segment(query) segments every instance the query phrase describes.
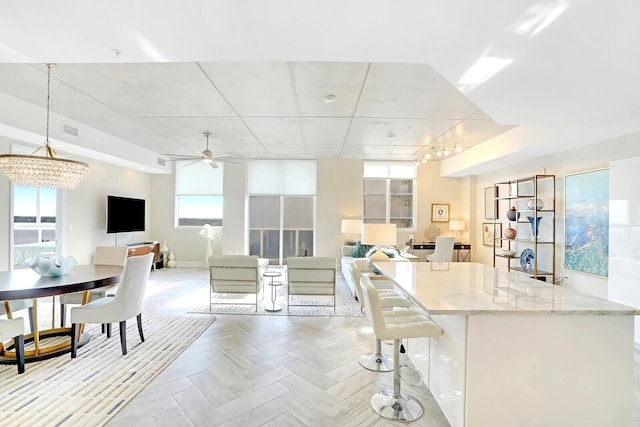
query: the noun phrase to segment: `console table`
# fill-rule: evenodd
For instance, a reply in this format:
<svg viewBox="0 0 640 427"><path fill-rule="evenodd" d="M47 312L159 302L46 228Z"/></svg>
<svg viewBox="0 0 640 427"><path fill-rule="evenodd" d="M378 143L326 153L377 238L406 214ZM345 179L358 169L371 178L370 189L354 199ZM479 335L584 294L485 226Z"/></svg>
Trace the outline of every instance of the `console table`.
<svg viewBox="0 0 640 427"><path fill-rule="evenodd" d="M151 242L143 242L128 244L128 253L127 257L145 255L152 252L154 253L154 257L152 267L155 269L159 269L163 267L163 258L160 252L160 244L156 241Z"/></svg>
<svg viewBox="0 0 640 427"><path fill-rule="evenodd" d="M454 244L455 262L470 262L470 255L471 245L467 243L455 242ZM422 250L433 251L435 248L435 242L425 242L421 243L414 243L412 247L413 250Z"/></svg>

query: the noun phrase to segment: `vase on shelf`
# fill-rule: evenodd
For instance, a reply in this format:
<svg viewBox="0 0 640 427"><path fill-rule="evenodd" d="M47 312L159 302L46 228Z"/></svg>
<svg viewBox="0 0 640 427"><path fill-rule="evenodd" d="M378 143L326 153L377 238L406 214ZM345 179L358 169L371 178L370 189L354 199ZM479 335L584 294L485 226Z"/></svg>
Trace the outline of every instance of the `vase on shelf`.
<svg viewBox="0 0 640 427"><path fill-rule="evenodd" d="M533 209L539 210L543 209L544 205L544 203L542 199L533 199L533 198L528 201L527 206L529 210L535 210Z"/></svg>
<svg viewBox="0 0 640 427"><path fill-rule="evenodd" d="M503 234L506 239L512 240L516 238L517 234L517 230L511 227L508 227L508 228L504 230Z"/></svg>
<svg viewBox="0 0 640 427"><path fill-rule="evenodd" d="M506 215L508 220L511 221L517 221L518 217L519 219L520 214L521 213L517 212L515 206L513 206L507 211Z"/></svg>
<svg viewBox="0 0 640 427"><path fill-rule="evenodd" d="M538 239L539 227L540 222L542 218L543 217L539 217L535 218L531 216L526 216L529 221L531 225L531 241L535 241Z"/></svg>

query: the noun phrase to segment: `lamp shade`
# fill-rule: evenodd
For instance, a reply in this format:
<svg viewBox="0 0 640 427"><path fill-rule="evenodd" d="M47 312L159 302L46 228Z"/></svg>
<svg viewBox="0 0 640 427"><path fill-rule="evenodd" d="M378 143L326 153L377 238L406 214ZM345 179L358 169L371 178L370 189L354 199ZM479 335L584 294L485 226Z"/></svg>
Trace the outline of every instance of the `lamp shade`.
<svg viewBox="0 0 640 427"><path fill-rule="evenodd" d="M463 231L465 228L465 222L462 220L450 220L449 225L449 229L453 231Z"/></svg>
<svg viewBox="0 0 640 427"><path fill-rule="evenodd" d="M370 224L364 223L362 226L362 243L370 245L397 245L397 235L396 224Z"/></svg>
<svg viewBox="0 0 640 427"><path fill-rule="evenodd" d="M346 234L360 234L362 226L362 220L356 219L343 219L341 225L341 233Z"/></svg>

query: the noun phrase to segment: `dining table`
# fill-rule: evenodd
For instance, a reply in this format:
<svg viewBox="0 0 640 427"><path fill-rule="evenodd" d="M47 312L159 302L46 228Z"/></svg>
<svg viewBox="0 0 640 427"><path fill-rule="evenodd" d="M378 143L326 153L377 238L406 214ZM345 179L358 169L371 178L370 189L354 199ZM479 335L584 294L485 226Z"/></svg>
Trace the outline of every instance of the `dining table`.
<svg viewBox="0 0 640 427"><path fill-rule="evenodd" d="M46 359L68 353L71 348L71 327L55 327L54 321L55 311L52 311L51 328L42 328L38 321L38 299L76 292L84 292L83 299L83 304L88 303L92 289L108 286L118 283L123 270L123 266L88 264L74 266L71 270L61 276L42 276L31 269L18 269L0 272L0 301L7 301L25 299L33 299L33 307L34 327L31 333L25 335L25 362L31 362ZM0 364L15 363L15 350L11 346L3 347L0 342ZM87 343L89 337L85 335L81 340L81 344ZM9 309L6 314L9 318L14 317ZM54 302L52 310L56 310ZM46 342L51 339L51 343Z"/></svg>

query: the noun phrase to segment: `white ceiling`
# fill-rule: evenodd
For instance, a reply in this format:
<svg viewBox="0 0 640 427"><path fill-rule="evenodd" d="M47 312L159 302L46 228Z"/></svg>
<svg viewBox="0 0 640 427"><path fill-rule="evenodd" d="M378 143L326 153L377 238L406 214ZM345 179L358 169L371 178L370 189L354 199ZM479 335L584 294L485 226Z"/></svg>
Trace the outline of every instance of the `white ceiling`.
<svg viewBox="0 0 640 427"><path fill-rule="evenodd" d="M72 145L87 144L84 129L96 130L154 153L195 154L205 148L204 131L211 132L211 149L216 153L233 153L236 158L345 158L415 160L435 147L461 145L465 150L441 163L444 175L461 176L487 171L498 161L531 159L533 155L565 150L640 130L640 86L636 82L640 67L640 5L636 2L545 0L428 1L332 0L322 2L287 0L191 1L116 0L99 4L77 0L16 2L0 1L0 93L43 108L46 101L46 63L53 61L51 110L79 129L79 138L58 138ZM463 75L483 57L503 58L512 62L482 83L463 83ZM0 116L0 134L15 139L21 128L19 121ZM335 103L324 103L324 95L335 95ZM119 156L127 160L127 149Z"/></svg>

